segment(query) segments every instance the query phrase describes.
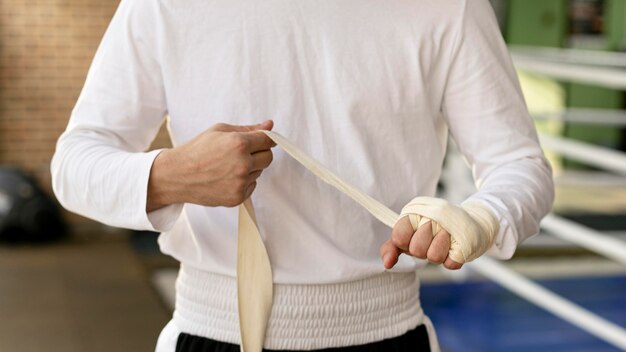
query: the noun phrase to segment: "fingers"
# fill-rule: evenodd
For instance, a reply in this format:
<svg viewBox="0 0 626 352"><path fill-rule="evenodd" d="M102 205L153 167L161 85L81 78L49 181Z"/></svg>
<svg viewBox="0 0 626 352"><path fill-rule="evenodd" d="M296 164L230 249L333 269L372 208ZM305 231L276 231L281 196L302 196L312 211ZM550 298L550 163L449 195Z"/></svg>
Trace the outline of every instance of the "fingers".
<svg viewBox="0 0 626 352"><path fill-rule="evenodd" d="M420 221L422 224L415 232L408 217L402 217L394 227L391 236L391 240L386 242L381 248L381 254L385 268L389 269L396 263L400 254L405 253L421 259L425 259L434 264L444 264L445 267L451 270L456 270L462 267L462 264L456 262L448 257L451 245L451 236L446 230L442 229L434 236L432 234L432 221ZM390 253L388 258L385 256Z"/></svg>
<svg viewBox="0 0 626 352"><path fill-rule="evenodd" d="M454 270L460 269L463 265L448 258L448 254L450 247L450 236L447 231L443 230L439 231L436 236L432 239L431 231L429 224L425 224L418 229L413 238L415 238L420 233L426 233L431 237L430 246L426 246L426 253L423 257L419 257L412 252L407 253L422 259L428 259L429 262L436 264L443 264L447 269ZM393 239L390 239L380 247L380 255L382 259L384 267L387 269L391 269L398 261L399 256L405 251L398 247ZM427 228L422 231L419 230L423 228Z"/></svg>
<svg viewBox="0 0 626 352"><path fill-rule="evenodd" d="M250 131L265 130L272 130L272 129L274 125L273 120L267 120L263 122L256 125L251 126L247 126L252 130Z"/></svg>
<svg viewBox="0 0 626 352"><path fill-rule="evenodd" d="M431 263L440 264L444 262L448 256L450 248L451 242L449 233L445 230L440 230L435 236L432 240L429 247L427 251L427 258ZM427 227L425 225L421 227Z"/></svg>
<svg viewBox="0 0 626 352"><path fill-rule="evenodd" d="M414 231L408 217L402 217L394 227L391 236L393 244L400 249L415 257L422 259L430 259L429 254L431 244L433 240L432 231L432 224L430 220ZM438 242L436 249L432 251L431 255L441 263L446 257L439 259L440 253L439 247L443 247L445 243L442 244Z"/></svg>
<svg viewBox="0 0 626 352"><path fill-rule="evenodd" d="M257 152L252 155L251 171L255 171L262 170L268 167L271 163L273 159L273 154L271 150L266 150L264 151Z"/></svg>
<svg viewBox="0 0 626 352"><path fill-rule="evenodd" d="M448 257L445 261L443 265L448 269L451 270L457 270L461 268L464 265L453 260Z"/></svg>
<svg viewBox="0 0 626 352"><path fill-rule="evenodd" d="M219 123L213 126L210 130L220 132L234 132L238 134L232 136L231 140L236 148L251 154L263 150L268 150L275 146L275 144L272 139L260 131L265 130L271 130L273 127L273 120L268 120L261 123L254 125L240 126L242 125L232 125L224 123Z"/></svg>
<svg viewBox="0 0 626 352"><path fill-rule="evenodd" d="M440 230L433 238L432 231L432 221L428 221L428 222L419 227L412 237L409 246L409 254L420 259L425 259L434 264L442 264L447 258L451 243L450 236L446 230Z"/></svg>
<svg viewBox="0 0 626 352"><path fill-rule="evenodd" d="M426 259L428 255L429 249L433 240L432 229L432 223L433 222L429 221L418 228L415 232L411 240L409 247L409 252L411 255L421 259Z"/></svg>
<svg viewBox="0 0 626 352"><path fill-rule="evenodd" d="M234 125L223 123L218 123L211 128L216 131L225 132L250 132L262 130L271 130L273 127L273 120L266 120L266 121L253 125Z"/></svg>
<svg viewBox="0 0 626 352"><path fill-rule="evenodd" d="M248 142L248 149L250 153L255 153L261 151L268 150L275 146L275 142L264 133L256 131L258 132L253 132L245 133L244 137Z"/></svg>
<svg viewBox="0 0 626 352"><path fill-rule="evenodd" d="M392 231L391 240L393 244L401 250L408 251L411 240L414 233L412 226L408 217L402 217L397 223L394 227Z"/></svg>
<svg viewBox="0 0 626 352"><path fill-rule="evenodd" d="M380 255L382 259L384 267L387 269L391 269L397 262L400 254L401 254L401 250L395 246L391 239L387 241L380 248Z"/></svg>
<svg viewBox="0 0 626 352"><path fill-rule="evenodd" d="M259 178L262 172L262 170L257 170L259 171L253 171L253 172L249 174L249 179L248 177L249 183L253 183L254 182Z"/></svg>

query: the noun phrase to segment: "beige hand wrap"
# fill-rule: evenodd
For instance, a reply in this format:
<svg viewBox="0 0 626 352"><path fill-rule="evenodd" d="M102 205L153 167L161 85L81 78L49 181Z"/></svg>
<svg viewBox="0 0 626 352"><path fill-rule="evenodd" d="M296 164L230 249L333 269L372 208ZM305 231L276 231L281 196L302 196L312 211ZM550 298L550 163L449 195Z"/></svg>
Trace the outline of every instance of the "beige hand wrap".
<svg viewBox="0 0 626 352"><path fill-rule="evenodd" d="M428 197L416 197L401 210L401 217L408 216L414 230L432 220L432 229L433 237L442 227L451 235L451 247L449 253L449 257L458 263L464 263L476 259L487 251L492 244L499 227L498 221L486 207L477 202L469 202L460 206L450 203L443 199Z"/></svg>
<svg viewBox="0 0 626 352"><path fill-rule="evenodd" d="M406 206L400 216L382 204L341 179L322 165L298 149L285 138L275 132L264 131L274 142L319 178L350 197L366 209L375 217L392 229L401 216L408 216L414 229L427 222L433 220L433 236L440 227L446 229L451 236L450 258L460 263L466 262L483 255L491 245L498 229L498 221L487 208L478 203L469 203L459 207L441 199L426 197L417 197ZM247 199L239 208L238 250L237 267L238 302L241 337L241 352L262 352L265 334L272 306L273 282L270 261L259 232L251 200Z"/></svg>

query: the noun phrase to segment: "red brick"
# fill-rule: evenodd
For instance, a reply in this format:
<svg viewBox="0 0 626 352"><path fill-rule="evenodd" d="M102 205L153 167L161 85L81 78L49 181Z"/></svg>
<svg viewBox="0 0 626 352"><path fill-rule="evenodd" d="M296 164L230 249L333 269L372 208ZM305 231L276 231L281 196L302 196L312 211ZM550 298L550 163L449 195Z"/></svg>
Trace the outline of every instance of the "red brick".
<svg viewBox="0 0 626 352"><path fill-rule="evenodd" d="M2 0L0 4L0 164L15 164L34 174L44 189L50 192L49 166L58 136L63 132L85 79L89 65L101 38L120 0ZM166 147L171 144L163 128L153 143L154 147ZM84 218L71 216L72 222L85 222Z"/></svg>

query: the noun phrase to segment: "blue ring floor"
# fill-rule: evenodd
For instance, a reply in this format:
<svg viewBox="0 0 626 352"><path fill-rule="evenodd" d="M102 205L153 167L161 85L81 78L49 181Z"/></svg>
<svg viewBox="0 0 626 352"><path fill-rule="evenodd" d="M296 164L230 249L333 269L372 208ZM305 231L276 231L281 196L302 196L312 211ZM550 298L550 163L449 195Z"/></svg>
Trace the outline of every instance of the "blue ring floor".
<svg viewBox="0 0 626 352"><path fill-rule="evenodd" d="M577 327L549 313L492 282L484 281L469 281L465 283L422 283L421 300L425 312L434 323L443 352L527 352L531 351L570 352L614 352L620 350ZM541 285L618 325L626 327L626 276L612 276L564 278L535 280Z"/></svg>

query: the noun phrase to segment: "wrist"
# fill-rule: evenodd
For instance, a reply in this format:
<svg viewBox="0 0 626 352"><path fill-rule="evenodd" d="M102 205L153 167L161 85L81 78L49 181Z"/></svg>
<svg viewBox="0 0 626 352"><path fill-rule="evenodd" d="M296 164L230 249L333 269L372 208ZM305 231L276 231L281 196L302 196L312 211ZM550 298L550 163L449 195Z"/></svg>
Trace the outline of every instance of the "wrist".
<svg viewBox="0 0 626 352"><path fill-rule="evenodd" d="M156 157L153 162L150 172L147 194L146 211L148 213L166 206L174 204L183 203L182 194L184 187L180 184L181 176L179 175L180 167L178 164L179 159L176 155L175 149L163 149Z"/></svg>
<svg viewBox="0 0 626 352"><path fill-rule="evenodd" d="M492 211L485 205L481 202L472 200L461 204L461 206L479 225L483 233L488 239L489 247L492 245L499 230L500 224L498 219Z"/></svg>

